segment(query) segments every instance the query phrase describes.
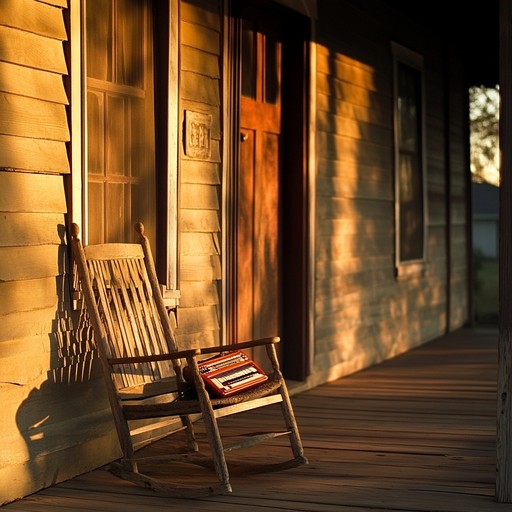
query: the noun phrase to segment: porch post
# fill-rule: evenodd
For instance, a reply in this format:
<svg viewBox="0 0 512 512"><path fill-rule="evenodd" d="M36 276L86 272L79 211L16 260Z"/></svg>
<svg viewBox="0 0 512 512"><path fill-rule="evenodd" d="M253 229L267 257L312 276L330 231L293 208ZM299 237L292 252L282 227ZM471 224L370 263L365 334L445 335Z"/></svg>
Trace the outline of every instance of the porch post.
<svg viewBox="0 0 512 512"><path fill-rule="evenodd" d="M497 418L496 447L497 451L496 496L498 502L512 502L512 339L512 170L512 7L512 0L500 0L500 126L500 141L501 161L499 198L500 202L499 211L499 327L498 354L497 401Z"/></svg>

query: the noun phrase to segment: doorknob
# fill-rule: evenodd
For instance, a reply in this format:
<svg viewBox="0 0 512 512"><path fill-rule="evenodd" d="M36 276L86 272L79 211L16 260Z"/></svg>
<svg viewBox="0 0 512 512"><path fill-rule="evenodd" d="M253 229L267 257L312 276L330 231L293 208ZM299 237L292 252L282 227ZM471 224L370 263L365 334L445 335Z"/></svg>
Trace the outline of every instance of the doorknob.
<svg viewBox="0 0 512 512"><path fill-rule="evenodd" d="M248 138L248 134L246 133L241 132L240 134L240 138L241 142L245 142Z"/></svg>

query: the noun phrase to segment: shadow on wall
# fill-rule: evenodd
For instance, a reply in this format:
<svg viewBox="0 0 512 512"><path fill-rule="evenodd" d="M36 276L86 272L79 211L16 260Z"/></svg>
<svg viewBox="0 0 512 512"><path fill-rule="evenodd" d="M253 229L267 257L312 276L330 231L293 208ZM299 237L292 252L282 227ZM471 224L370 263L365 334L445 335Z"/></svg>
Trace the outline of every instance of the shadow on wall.
<svg viewBox="0 0 512 512"><path fill-rule="evenodd" d="M17 427L27 446L26 472L24 488L34 491L54 484L90 468L80 468L82 464L87 463L87 457L81 462L76 450L86 450L79 445L86 443L88 427L97 435L101 427L91 414L109 407L105 396L95 383L94 375L92 333L84 310L74 311L72 307L66 251L62 251L64 262L62 273L56 277L56 290L57 300L55 316L52 322L52 331L48 336L49 348L44 349L50 353L49 367L46 373L46 378L39 387L34 387L20 405L16 414ZM65 242L65 227L59 224L58 229L63 245ZM73 453L68 450L75 446Z"/></svg>

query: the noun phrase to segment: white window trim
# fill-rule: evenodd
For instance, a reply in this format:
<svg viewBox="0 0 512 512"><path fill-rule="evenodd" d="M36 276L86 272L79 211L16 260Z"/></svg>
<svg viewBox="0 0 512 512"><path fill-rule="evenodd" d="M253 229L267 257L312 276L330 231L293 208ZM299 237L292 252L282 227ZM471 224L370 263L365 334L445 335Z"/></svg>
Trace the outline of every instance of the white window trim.
<svg viewBox="0 0 512 512"><path fill-rule="evenodd" d="M393 59L393 117L394 139L394 201L395 223L395 271L398 279L423 273L426 271L426 258L428 223L427 186L426 143L426 115L425 84L424 61L423 56L395 42L391 42L391 48ZM398 143L398 116L397 107L398 63L402 63L418 70L421 74L421 137L423 206L423 254L421 259L400 262L400 204L399 200L398 171L399 150Z"/></svg>
<svg viewBox="0 0 512 512"><path fill-rule="evenodd" d="M71 158L71 199L70 210L71 220L79 225L81 230L81 238L84 244L88 244L87 221L87 151L83 148L87 148L86 111L87 107L85 90L87 90L85 65L86 59L86 47L84 43L85 25L85 10L86 0L70 0L69 10L70 28L70 119L72 138L70 158ZM179 156L178 152L179 120L179 0L169 0L169 62L168 85L167 182L167 231L165 239L167 260L165 264L166 282L161 284L164 298L168 307L178 306L180 294L178 287L178 188Z"/></svg>

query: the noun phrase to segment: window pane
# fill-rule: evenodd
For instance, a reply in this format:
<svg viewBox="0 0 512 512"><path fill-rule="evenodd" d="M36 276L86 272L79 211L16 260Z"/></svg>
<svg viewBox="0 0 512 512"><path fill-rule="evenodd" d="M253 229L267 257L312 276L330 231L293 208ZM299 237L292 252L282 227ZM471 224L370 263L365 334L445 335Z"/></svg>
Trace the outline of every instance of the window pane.
<svg viewBox="0 0 512 512"><path fill-rule="evenodd" d="M153 73L153 41L150 10L151 2L142 0L103 0L97 2L91 0L87 4L88 26L92 32L86 34L90 51L87 56L88 82L87 133L88 137L89 239L104 242L128 241L134 239L133 223L142 221L151 240L156 240L156 208L155 204L156 184ZM93 25L105 14L113 28L97 30ZM96 70L105 70L111 67L113 72L99 74ZM98 13L100 5L106 12ZM92 62L97 58L102 62Z"/></svg>
<svg viewBox="0 0 512 512"><path fill-rule="evenodd" d="M396 174L397 186L398 217L399 257L400 262L404 262L424 259L424 208L422 134L422 113L421 90L422 84L421 71L403 63L397 63L397 96L396 100L397 130L397 170Z"/></svg>
<svg viewBox="0 0 512 512"><path fill-rule="evenodd" d="M421 171L417 161L413 155L401 154L399 164L399 178L400 236L400 261L406 261L422 259L423 255L423 232L424 228L423 211L423 203Z"/></svg>
<svg viewBox="0 0 512 512"><path fill-rule="evenodd" d="M399 64L398 71L398 121L399 149L414 152L420 151L419 144L419 136L420 128L419 124L421 117L421 104L419 95L421 90L421 77L419 71L403 64Z"/></svg>
<svg viewBox="0 0 512 512"><path fill-rule="evenodd" d="M127 85L144 88L144 57L143 53L144 49L144 18L143 3L138 0L118 0L117 4L116 29L116 40L118 51L116 61L117 83Z"/></svg>
<svg viewBox="0 0 512 512"><path fill-rule="evenodd" d="M89 90L87 94L87 103L88 107L87 112L88 140L88 172L95 174L104 174L104 95L100 92Z"/></svg>
<svg viewBox="0 0 512 512"><path fill-rule="evenodd" d="M97 226L94 230L89 229L88 242L90 244L96 244L104 242L104 234L103 230L104 222L103 216L104 208L104 186L102 182L96 183L89 181L88 188L88 216L89 226Z"/></svg>
<svg viewBox="0 0 512 512"><path fill-rule="evenodd" d="M256 98L256 68L255 39L256 33L248 22L244 21L242 29L242 95L251 98Z"/></svg>
<svg viewBox="0 0 512 512"><path fill-rule="evenodd" d="M107 167L106 171L107 175L129 175L127 167L128 163L125 160L125 153L126 139L125 130L127 129L126 122L126 103L123 96L113 96L115 95L107 95L106 121L106 147Z"/></svg>
<svg viewBox="0 0 512 512"><path fill-rule="evenodd" d="M106 227L106 239L110 242L115 243L117 242L122 243L131 239L130 218L127 214L130 209L130 188L126 185L118 183L107 183L106 188L106 214L107 218Z"/></svg>
<svg viewBox="0 0 512 512"><path fill-rule="evenodd" d="M113 7L112 0L95 0L86 2L86 19L87 63L87 76L102 80L112 80L112 25Z"/></svg>
<svg viewBox="0 0 512 512"><path fill-rule="evenodd" d="M272 35L267 35L265 38L265 102L274 104L279 101L280 81L281 44Z"/></svg>

